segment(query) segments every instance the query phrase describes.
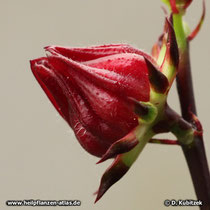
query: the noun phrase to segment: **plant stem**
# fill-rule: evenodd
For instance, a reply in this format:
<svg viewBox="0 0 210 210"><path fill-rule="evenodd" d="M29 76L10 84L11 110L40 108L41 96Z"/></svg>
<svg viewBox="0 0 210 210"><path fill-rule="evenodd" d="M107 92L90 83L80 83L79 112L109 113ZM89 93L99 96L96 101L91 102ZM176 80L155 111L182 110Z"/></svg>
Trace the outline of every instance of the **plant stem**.
<svg viewBox="0 0 210 210"><path fill-rule="evenodd" d="M180 60L177 77L177 86L180 102L182 114L183 118L189 122L193 122L192 116L191 112L196 115L196 108L192 80L190 62L189 47L189 43L183 33L182 16L177 14L173 16L174 26L178 44L180 51ZM210 210L210 177L208 165L202 136L195 137L194 143L190 147L186 145L181 145L184 154L187 162L193 183L194 187L198 200L202 200L203 206L199 206L201 210Z"/></svg>

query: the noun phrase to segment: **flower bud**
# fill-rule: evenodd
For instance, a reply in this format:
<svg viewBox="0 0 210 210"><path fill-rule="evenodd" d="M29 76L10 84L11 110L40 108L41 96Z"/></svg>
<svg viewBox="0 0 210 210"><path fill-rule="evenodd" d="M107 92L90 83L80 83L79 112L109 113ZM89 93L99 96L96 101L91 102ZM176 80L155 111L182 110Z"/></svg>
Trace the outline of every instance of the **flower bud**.
<svg viewBox="0 0 210 210"><path fill-rule="evenodd" d="M146 144L154 134L152 128L160 119L165 106L165 102L170 85L168 78L163 73L161 68L167 64L176 65L176 40L174 37L172 26L168 23L167 27L168 31L168 39L166 40L167 50L163 64L159 66L152 57L145 53L128 45L107 45L84 48L70 48L54 46L45 48L49 55L46 57L39 58L31 61L31 68L34 75L50 100L60 114L68 123L73 130L79 142L87 152L93 155L100 157L99 163L111 158L115 158L112 165L109 167L102 177L100 186L97 192L97 196L96 201L100 199L106 191L128 171L143 149Z"/></svg>
<svg viewBox="0 0 210 210"><path fill-rule="evenodd" d="M81 145L91 154L101 157L113 143L125 136L138 125L137 116L134 111L133 104L127 97L131 97L138 101L149 101L150 86L149 82L147 65L144 58L139 51L127 45L106 45L87 48L67 48L54 46L45 48L51 55L31 61L31 67L34 75L50 100L62 117L66 120L73 130Z"/></svg>

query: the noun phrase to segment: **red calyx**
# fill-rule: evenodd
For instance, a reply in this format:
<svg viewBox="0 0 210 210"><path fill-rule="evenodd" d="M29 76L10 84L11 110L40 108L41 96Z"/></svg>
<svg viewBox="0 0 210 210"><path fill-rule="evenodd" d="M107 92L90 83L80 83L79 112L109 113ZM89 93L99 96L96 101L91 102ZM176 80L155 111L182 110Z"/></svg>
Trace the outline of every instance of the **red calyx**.
<svg viewBox="0 0 210 210"><path fill-rule="evenodd" d="M68 48L52 46L45 49L51 53L51 55L31 61L31 68L34 75L50 100L60 114L69 124L74 131L77 138L86 151L94 155L101 157L113 143L125 136L138 125L137 116L133 110L133 105L128 99L129 96L139 101L149 101L149 94L150 90L147 65L144 59L145 55L148 59L152 60L149 56L138 50L127 45L105 45L86 48Z"/></svg>

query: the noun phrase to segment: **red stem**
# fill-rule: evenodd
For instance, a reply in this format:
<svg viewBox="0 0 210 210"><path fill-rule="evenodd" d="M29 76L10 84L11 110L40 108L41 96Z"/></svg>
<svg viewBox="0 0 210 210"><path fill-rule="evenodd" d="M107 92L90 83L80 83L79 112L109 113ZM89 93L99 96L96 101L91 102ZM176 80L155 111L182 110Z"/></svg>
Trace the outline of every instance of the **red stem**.
<svg viewBox="0 0 210 210"><path fill-rule="evenodd" d="M157 139L153 138L149 140L149 143L159 144L172 145L180 145L180 144L177 140L165 139Z"/></svg>
<svg viewBox="0 0 210 210"><path fill-rule="evenodd" d="M203 202L203 206L199 206L201 210L210 210L210 177L208 165L202 136L198 136L195 141L192 147L189 147L185 145L181 145L189 168L194 187L198 200L201 200ZM177 86L180 102L182 114L183 118L189 122L193 122L192 115L190 112L194 113L196 116L196 107L195 103L193 87L191 73L190 61L189 50L189 45L187 50L181 54L181 60L179 65L179 69L177 77Z"/></svg>

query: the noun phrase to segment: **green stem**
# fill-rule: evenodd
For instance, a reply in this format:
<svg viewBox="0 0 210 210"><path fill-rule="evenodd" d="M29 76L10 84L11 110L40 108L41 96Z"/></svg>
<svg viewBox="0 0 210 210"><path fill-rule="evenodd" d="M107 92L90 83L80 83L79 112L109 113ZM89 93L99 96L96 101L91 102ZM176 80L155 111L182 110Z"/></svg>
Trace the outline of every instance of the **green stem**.
<svg viewBox="0 0 210 210"><path fill-rule="evenodd" d="M185 33L183 25L182 16L181 14L173 14L173 24L174 28L177 41L177 43L181 54L185 49L186 49L187 45Z"/></svg>
<svg viewBox="0 0 210 210"><path fill-rule="evenodd" d="M144 124L140 126L139 127L136 131L136 135L139 142L137 146L135 148L128 152L123 154L122 157L123 162L126 166L130 167L136 160L142 151L145 146L148 142L153 136L154 134L151 130L151 126L149 125L144 125Z"/></svg>

